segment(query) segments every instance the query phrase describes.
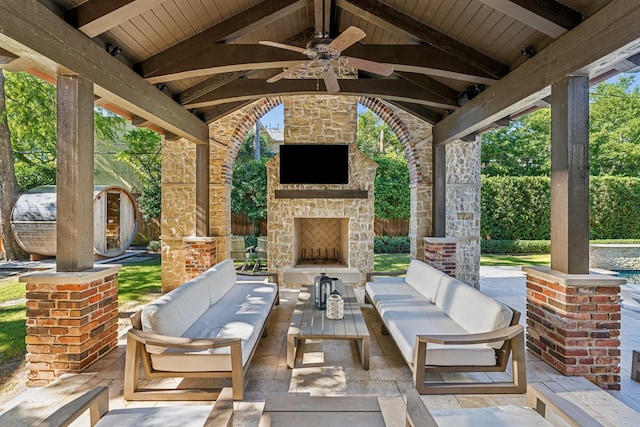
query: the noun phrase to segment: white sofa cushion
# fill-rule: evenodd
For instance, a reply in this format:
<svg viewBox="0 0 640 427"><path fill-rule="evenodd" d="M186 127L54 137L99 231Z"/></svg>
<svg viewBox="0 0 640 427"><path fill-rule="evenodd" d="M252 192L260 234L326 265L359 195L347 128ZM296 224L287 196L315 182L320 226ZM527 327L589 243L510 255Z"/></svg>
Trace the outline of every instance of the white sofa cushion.
<svg viewBox="0 0 640 427"><path fill-rule="evenodd" d="M189 327L182 336L192 338L240 338L242 347L242 359L243 367L248 361L251 353L260 337L261 327L265 323L277 294L276 284L259 282L237 282L216 304L212 306ZM182 372L189 371L231 371L230 350L228 346L223 348L194 351L179 349L167 349L159 354L151 354L153 367L158 370Z"/></svg>
<svg viewBox="0 0 640 427"><path fill-rule="evenodd" d="M474 288L449 276L442 276L435 304L464 329L470 333L479 333L488 332L508 327L513 316L512 310L494 299L483 294ZM501 348L503 341L490 344L492 348Z"/></svg>
<svg viewBox="0 0 640 427"><path fill-rule="evenodd" d="M367 292L406 361L412 364L417 335L450 334L465 334L469 333L434 304L430 302L411 286L405 283L368 282L366 286ZM464 365L477 366L492 366L496 364L495 351L487 345L482 344L451 346L444 346L436 344L428 344L427 365L450 366Z"/></svg>
<svg viewBox="0 0 640 427"><path fill-rule="evenodd" d="M221 262L207 270L202 276L203 281L206 283L209 294L209 305L213 305L233 287L237 281L237 277L235 267L233 260L229 259Z"/></svg>
<svg viewBox="0 0 640 427"><path fill-rule="evenodd" d="M202 315L209 307L209 290L200 276L185 283L179 287L164 295L148 305L143 309L141 318L143 331L169 336L180 336L192 325L193 321ZM152 346L148 346L150 352Z"/></svg>
<svg viewBox="0 0 640 427"><path fill-rule="evenodd" d="M434 302L437 294L440 281L443 276L442 272L423 262L418 260L412 260L409 265L405 278L405 281L412 286L426 298L430 302Z"/></svg>

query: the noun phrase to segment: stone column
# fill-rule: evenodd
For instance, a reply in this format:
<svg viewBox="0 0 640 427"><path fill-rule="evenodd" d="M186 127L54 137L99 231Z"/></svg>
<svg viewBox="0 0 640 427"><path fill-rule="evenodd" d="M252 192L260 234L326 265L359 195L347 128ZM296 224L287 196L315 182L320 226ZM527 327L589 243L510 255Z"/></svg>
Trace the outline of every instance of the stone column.
<svg viewBox="0 0 640 427"><path fill-rule="evenodd" d="M626 280L603 274L576 275L559 273L548 268L523 268L527 275L527 348L564 375L577 375L582 376L606 390L620 390L620 295L620 287Z"/></svg>
<svg viewBox="0 0 640 427"><path fill-rule="evenodd" d="M27 385L33 387L44 386L64 373L80 372L116 346L118 333L118 305L117 298L119 265L101 265L81 272L70 272L64 273L51 271L27 274L19 278L20 282L26 283L26 323L27 365L28 373Z"/></svg>
<svg viewBox="0 0 640 427"><path fill-rule="evenodd" d="M456 277L456 239L450 238L426 237L424 240L424 262L453 277Z"/></svg>
<svg viewBox="0 0 640 427"><path fill-rule="evenodd" d="M480 247L480 193L481 189L480 178L480 140L478 136L474 141L467 142L458 140L446 145L447 176L446 191L446 237L456 238L456 278L479 289Z"/></svg>

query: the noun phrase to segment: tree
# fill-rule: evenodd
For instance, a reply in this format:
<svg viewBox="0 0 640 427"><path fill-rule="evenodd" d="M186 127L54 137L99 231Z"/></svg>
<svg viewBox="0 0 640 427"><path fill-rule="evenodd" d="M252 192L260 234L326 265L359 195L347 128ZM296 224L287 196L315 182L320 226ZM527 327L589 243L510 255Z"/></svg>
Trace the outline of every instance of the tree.
<svg viewBox="0 0 640 427"><path fill-rule="evenodd" d="M548 176L550 172L550 142L551 134L550 109L542 109L511 122L508 127L494 130L483 134L481 138L482 149L481 154L481 165L483 174L489 176Z"/></svg>
<svg viewBox="0 0 640 427"><path fill-rule="evenodd" d="M231 212L236 213L244 213L254 224L254 231L259 221L267 218L267 175L266 162L274 156L269 139L261 131L260 136L260 160L254 160L254 132L247 135L236 157L233 169L233 175L231 199Z"/></svg>
<svg viewBox="0 0 640 427"><path fill-rule="evenodd" d="M410 215L410 183L407 160L404 154L401 143L391 128L370 110L359 115L358 120L357 143L359 150L378 163L374 187L375 196L374 208L376 217L382 219L408 219Z"/></svg>
<svg viewBox="0 0 640 427"><path fill-rule="evenodd" d="M0 178L0 237L2 242L3 256L5 260L22 259L29 256L19 245L13 235L10 222L12 208L19 195L18 186L14 169L14 160L13 151L11 143L11 135L7 119L7 112L5 98L4 72L0 68Z"/></svg>
<svg viewBox="0 0 640 427"><path fill-rule="evenodd" d="M140 193L138 202L142 215L145 220L158 220L161 215L161 171L162 167L161 162L161 139L159 134L147 128L137 128L127 131L122 140L127 143L129 148L119 153L116 158L127 163L139 174L141 183L140 188L135 189Z"/></svg>
<svg viewBox="0 0 640 427"><path fill-rule="evenodd" d="M640 91L635 85L635 75L625 75L615 82L603 82L591 88L590 99L590 175L595 176L613 175L622 176L640 176ZM482 173L487 176L550 176L551 114L550 109L542 109L512 122L508 127L485 133L482 137Z"/></svg>
<svg viewBox="0 0 640 427"><path fill-rule="evenodd" d="M640 92L638 87L634 87L635 75L622 76L616 83L602 83L592 88L590 96L590 163L591 175L640 176Z"/></svg>

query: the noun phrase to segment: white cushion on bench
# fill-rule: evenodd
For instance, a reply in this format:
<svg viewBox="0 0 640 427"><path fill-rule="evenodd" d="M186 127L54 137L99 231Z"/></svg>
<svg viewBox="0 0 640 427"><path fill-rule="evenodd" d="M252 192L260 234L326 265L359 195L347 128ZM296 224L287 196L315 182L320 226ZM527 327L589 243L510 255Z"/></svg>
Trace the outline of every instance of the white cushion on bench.
<svg viewBox="0 0 640 427"><path fill-rule="evenodd" d="M440 281L443 276L442 272L423 262L416 260L412 260L409 265L405 278L405 281L419 292L430 302L435 302L436 296L439 286Z"/></svg>
<svg viewBox="0 0 640 427"><path fill-rule="evenodd" d="M513 312L508 307L492 298L485 295L476 289L450 276L442 276L435 304L465 330L469 333L483 333L508 327L513 316ZM499 348L503 345L503 341L490 344L492 348Z"/></svg>
<svg viewBox="0 0 640 427"><path fill-rule="evenodd" d="M453 334L465 335L470 332L463 328L446 314L442 309L429 302L417 291L407 283L387 282L369 282L366 286L367 293L380 314L389 332L394 338L405 360L413 364L416 335ZM462 365L479 366L492 366L496 364L495 351L490 346L483 344L442 346L437 344L428 344L427 365L452 366Z"/></svg>
<svg viewBox="0 0 640 427"><path fill-rule="evenodd" d="M242 364L246 364L253 349L259 339L262 326L265 322L276 296L277 290L274 284L258 282L238 282L216 304L212 306L189 327L181 336L191 338L240 338L242 345ZM200 371L231 370L230 349L225 347L218 349L209 349L198 351L187 351L179 349L168 349L159 354L151 354L153 366L156 370L183 372L188 371ZM185 317L189 317L188 313L184 313Z"/></svg>

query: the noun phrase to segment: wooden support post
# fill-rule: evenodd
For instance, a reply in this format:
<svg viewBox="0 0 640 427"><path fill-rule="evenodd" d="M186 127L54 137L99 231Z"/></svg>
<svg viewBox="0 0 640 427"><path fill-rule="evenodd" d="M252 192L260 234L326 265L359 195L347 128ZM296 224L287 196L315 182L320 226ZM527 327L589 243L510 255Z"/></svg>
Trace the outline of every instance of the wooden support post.
<svg viewBox="0 0 640 427"><path fill-rule="evenodd" d="M209 150L209 146L204 144L197 144L196 147L196 237L205 237L209 236Z"/></svg>
<svg viewBox="0 0 640 427"><path fill-rule="evenodd" d="M58 272L75 272L91 269L93 265L93 175L94 151L93 82L79 76L57 76L57 83L57 221L57 233L56 264Z"/></svg>
<svg viewBox="0 0 640 427"><path fill-rule="evenodd" d="M552 85L552 103L551 194L551 269L559 272L571 274L587 274L589 270L589 99L588 95L589 81L588 76L570 76Z"/></svg>
<svg viewBox="0 0 640 427"><path fill-rule="evenodd" d="M438 144L434 141L432 148L433 178L432 179L433 185L432 208L432 237L446 237L446 173L446 144Z"/></svg>

